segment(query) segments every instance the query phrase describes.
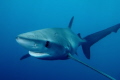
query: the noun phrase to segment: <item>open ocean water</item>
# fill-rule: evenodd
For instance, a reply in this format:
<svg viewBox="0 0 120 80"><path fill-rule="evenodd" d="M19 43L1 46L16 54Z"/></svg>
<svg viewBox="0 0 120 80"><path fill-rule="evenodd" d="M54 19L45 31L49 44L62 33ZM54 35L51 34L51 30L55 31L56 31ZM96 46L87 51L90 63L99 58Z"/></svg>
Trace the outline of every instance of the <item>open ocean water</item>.
<svg viewBox="0 0 120 80"><path fill-rule="evenodd" d="M20 61L20 57L29 52L17 43L15 39L17 35L25 32L46 28L51 28L55 27L66 28L68 25L69 21L73 15L75 18L73 24L72 29L76 34L81 32L81 36L84 37L95 32L99 31L112 26L116 24L120 23L120 0L0 0L0 80L109 80L109 79L92 70L81 64L76 62L76 61L70 59L68 60L57 60L51 61L43 60L39 60L35 58L31 57L27 59ZM78 49L78 58L83 61L97 69L102 71L117 79L118 80L120 80L120 31L119 29L117 33L113 33L98 42L91 47L91 59L89 60L85 57L81 48L80 46Z"/></svg>

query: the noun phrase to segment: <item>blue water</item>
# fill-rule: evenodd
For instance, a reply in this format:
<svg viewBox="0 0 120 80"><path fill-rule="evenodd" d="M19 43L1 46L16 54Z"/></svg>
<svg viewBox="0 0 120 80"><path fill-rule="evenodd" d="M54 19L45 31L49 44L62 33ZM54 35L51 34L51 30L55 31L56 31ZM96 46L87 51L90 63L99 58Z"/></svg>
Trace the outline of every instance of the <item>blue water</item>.
<svg viewBox="0 0 120 80"><path fill-rule="evenodd" d="M39 60L35 58L31 57L22 61L19 60L21 56L29 52L18 44L15 40L15 38L18 34L30 31L46 28L58 27L65 28L68 26L69 21L72 16L75 16L74 22L72 28L72 29L76 34L80 32L82 37L84 37L87 35L95 32L112 26L116 24L120 23L120 0L0 0L0 80L110 80L105 77L88 68L83 65L72 60L65 60L49 61ZM101 40L97 43L91 47L91 58L90 60L86 59L82 51L81 46L78 50L78 54L79 54L78 58L90 65L110 75L118 80L120 80L120 29L117 33L113 33L110 35Z"/></svg>

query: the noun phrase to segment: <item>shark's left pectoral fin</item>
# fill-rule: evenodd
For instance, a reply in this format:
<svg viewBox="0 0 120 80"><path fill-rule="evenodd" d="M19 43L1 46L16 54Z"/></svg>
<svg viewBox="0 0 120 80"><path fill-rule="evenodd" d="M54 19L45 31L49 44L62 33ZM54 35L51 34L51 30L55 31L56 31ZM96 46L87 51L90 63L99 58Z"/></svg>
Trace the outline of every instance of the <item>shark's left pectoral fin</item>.
<svg viewBox="0 0 120 80"><path fill-rule="evenodd" d="M97 72L110 79L111 80L116 80L116 79L105 73L94 68L83 62L74 57L69 53L68 56L70 58L86 66L87 67L88 67L93 70Z"/></svg>
<svg viewBox="0 0 120 80"><path fill-rule="evenodd" d="M21 60L25 59L31 56L28 54L26 54L24 55L19 59Z"/></svg>

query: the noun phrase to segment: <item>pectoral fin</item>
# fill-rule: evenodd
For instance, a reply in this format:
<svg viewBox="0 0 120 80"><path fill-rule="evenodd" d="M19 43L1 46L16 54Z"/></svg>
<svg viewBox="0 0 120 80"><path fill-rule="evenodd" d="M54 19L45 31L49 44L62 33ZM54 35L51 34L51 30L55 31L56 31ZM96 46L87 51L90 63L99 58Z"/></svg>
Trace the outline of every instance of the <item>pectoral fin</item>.
<svg viewBox="0 0 120 80"><path fill-rule="evenodd" d="M110 79L111 80L116 80L116 79L103 72L96 69L92 67L81 61L74 57L69 53L68 55L69 57L70 58L86 66L87 67L88 67L93 70L97 72Z"/></svg>
<svg viewBox="0 0 120 80"><path fill-rule="evenodd" d="M21 60L25 59L31 56L28 54L26 54L24 55L19 59Z"/></svg>

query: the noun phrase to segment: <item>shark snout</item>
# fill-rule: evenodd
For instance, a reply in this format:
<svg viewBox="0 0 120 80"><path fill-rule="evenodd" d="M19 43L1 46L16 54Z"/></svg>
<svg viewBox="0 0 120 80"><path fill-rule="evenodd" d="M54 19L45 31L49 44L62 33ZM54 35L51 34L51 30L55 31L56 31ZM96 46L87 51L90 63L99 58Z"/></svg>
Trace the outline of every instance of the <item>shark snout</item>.
<svg viewBox="0 0 120 80"><path fill-rule="evenodd" d="M19 44L24 42L24 40L17 36L16 39L16 40Z"/></svg>
<svg viewBox="0 0 120 80"><path fill-rule="evenodd" d="M18 40L20 38L18 36L14 39Z"/></svg>
<svg viewBox="0 0 120 80"><path fill-rule="evenodd" d="M22 40L24 39L22 38L18 36L17 35L16 40L19 44L19 41Z"/></svg>
<svg viewBox="0 0 120 80"><path fill-rule="evenodd" d="M15 39L16 39L17 42L19 39L18 35Z"/></svg>

